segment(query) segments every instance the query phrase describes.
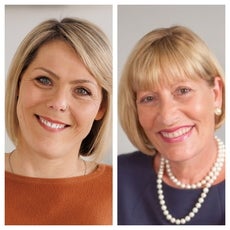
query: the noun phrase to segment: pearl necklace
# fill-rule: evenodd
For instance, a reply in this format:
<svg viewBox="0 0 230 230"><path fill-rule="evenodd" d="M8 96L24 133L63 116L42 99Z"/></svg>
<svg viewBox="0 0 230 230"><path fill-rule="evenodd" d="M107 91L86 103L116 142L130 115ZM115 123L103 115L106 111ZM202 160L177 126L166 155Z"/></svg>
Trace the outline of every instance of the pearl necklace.
<svg viewBox="0 0 230 230"><path fill-rule="evenodd" d="M183 188L187 188L192 189L199 188L203 186L202 192L196 203L192 209L189 213L189 214L184 217L179 219L174 217L170 214L164 199L163 188L162 181L163 183L164 166L167 165L166 161L162 156L160 163L160 165L157 178L157 183L158 197L161 208L162 211L167 220L173 224L178 224L176 225L185 224L191 220L198 212L206 198L210 188L214 182L217 178L224 164L225 154L225 149L224 145L222 141L216 137L215 137L217 141L218 145L218 156L216 161L214 165L208 174L202 181L195 184L190 185L186 185L180 182L175 182L179 186ZM167 172L167 168L166 166L166 170ZM174 177L170 178L171 179Z"/></svg>

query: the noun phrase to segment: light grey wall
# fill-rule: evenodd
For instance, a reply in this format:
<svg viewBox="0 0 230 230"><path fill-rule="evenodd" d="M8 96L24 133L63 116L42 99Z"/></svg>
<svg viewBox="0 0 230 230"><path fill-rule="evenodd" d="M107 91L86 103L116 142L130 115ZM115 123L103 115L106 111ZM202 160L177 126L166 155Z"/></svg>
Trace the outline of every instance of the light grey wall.
<svg viewBox="0 0 230 230"><path fill-rule="evenodd" d="M168 27L174 25L180 25L187 26L200 36L207 44L217 57L223 69L225 68L225 6L221 5L212 6L192 5L175 5L171 6L167 5L162 6L160 5L147 5L143 6L139 5L131 6L120 6L118 8L118 73L119 77L127 57L138 40L146 33L156 28L163 27ZM118 153L126 153L135 150L134 146L129 141L125 134L118 124ZM223 141L225 138L225 129L223 125L217 132L217 134Z"/></svg>
<svg viewBox="0 0 230 230"><path fill-rule="evenodd" d="M57 19L61 19L65 17L76 17L85 19L90 21L97 25L107 34L108 38L112 41L112 5L58 5L50 5L25 6L21 5L19 6L9 5L5 7L5 69L7 73L12 58L19 44L28 32L41 22L45 20L53 18ZM7 135L6 134L5 149L6 152L10 152L14 147ZM112 163L112 147L110 147L103 161L110 164Z"/></svg>

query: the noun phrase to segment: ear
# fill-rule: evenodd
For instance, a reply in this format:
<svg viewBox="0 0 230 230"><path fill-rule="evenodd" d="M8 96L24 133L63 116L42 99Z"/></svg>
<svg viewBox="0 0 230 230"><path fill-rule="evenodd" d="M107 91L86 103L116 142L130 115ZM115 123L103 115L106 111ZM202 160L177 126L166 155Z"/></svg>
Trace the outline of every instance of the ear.
<svg viewBox="0 0 230 230"><path fill-rule="evenodd" d="M213 92L214 94L214 104L215 108L220 108L222 107L222 103L223 87L223 83L222 79L218 76L216 76L214 80Z"/></svg>
<svg viewBox="0 0 230 230"><path fill-rule="evenodd" d="M102 102L99 109L97 114L95 118L95 120L101 120L103 117L105 113L106 109L106 107L103 102Z"/></svg>

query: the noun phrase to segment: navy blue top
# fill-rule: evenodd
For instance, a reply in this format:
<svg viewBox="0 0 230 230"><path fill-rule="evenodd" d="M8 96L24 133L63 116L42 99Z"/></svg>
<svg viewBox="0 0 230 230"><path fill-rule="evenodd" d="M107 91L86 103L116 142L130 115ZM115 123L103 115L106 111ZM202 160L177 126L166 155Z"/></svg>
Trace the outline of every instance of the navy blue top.
<svg viewBox="0 0 230 230"><path fill-rule="evenodd" d="M166 220L166 219L162 212L158 198L156 184L157 175L153 169L153 156L148 156L140 152L135 152L128 154L120 155L118 158L118 225L167 225L172 224ZM225 225L225 180L211 188L202 206L199 211L192 220L186 224L190 225ZM191 211L202 191L202 189L191 190L174 188L164 183L163 184L163 188L166 204L170 213L177 218L181 218L187 215Z"/></svg>

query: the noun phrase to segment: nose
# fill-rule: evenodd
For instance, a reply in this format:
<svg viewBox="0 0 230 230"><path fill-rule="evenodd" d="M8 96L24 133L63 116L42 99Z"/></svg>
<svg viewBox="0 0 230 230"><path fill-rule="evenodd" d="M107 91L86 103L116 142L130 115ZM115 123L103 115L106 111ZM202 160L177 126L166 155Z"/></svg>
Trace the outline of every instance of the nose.
<svg viewBox="0 0 230 230"><path fill-rule="evenodd" d="M67 94L64 89L59 89L55 92L53 92L53 93L50 97L47 103L47 107L50 109L52 109L58 111L65 112L68 108L68 98Z"/></svg>
<svg viewBox="0 0 230 230"><path fill-rule="evenodd" d="M166 126L172 126L178 122L179 120L179 107L177 103L171 98L172 99L162 100L161 102L158 109L158 122Z"/></svg>

